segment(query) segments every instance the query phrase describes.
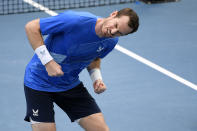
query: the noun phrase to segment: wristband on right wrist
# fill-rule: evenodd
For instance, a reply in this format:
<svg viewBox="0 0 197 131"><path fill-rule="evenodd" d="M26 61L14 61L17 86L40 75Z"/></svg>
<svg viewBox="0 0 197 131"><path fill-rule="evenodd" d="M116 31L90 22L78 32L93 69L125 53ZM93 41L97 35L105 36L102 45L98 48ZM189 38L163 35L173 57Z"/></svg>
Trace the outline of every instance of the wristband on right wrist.
<svg viewBox="0 0 197 131"><path fill-rule="evenodd" d="M40 60L42 61L40 62L44 65L48 63L49 61L53 60L52 56L50 54L45 45L41 45L43 46L39 46L39 47L35 49L35 52Z"/></svg>

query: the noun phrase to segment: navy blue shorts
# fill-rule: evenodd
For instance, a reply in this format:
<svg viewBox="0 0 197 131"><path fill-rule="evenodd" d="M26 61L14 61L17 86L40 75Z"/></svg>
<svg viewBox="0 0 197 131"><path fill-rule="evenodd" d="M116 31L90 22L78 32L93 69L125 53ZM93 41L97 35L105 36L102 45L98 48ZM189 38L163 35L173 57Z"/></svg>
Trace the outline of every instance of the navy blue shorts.
<svg viewBox="0 0 197 131"><path fill-rule="evenodd" d="M52 104L56 103L68 116L72 122L73 122L78 119L97 113L101 112L101 111L95 101L92 97L88 92L86 88L84 87L82 83L77 86L67 91L61 92L47 92L34 90L24 85L24 89L26 98L27 109L26 116L24 120L29 122L31 117L32 121L43 122L55 122L54 117L54 105Z"/></svg>

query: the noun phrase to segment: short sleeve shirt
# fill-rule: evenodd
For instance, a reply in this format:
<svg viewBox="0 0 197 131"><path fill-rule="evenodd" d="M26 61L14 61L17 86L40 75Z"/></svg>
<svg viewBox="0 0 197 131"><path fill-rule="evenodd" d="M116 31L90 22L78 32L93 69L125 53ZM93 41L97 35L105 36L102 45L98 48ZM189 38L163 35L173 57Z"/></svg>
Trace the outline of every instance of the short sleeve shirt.
<svg viewBox="0 0 197 131"><path fill-rule="evenodd" d="M61 66L64 73L64 75L60 77L50 77L47 72L45 68L41 63L37 55L35 54L29 63L26 68L24 81L25 85L36 90L51 92L65 91L75 87L80 83L79 77L79 73L85 68L96 58L101 58L105 57L108 53L112 51L118 41L118 38L100 38L96 35L95 31L95 27L96 23L98 17L90 13L86 12L81 12L67 11L56 16L45 18L40 19L40 30L42 35L48 35L44 42L51 55L56 62Z"/></svg>

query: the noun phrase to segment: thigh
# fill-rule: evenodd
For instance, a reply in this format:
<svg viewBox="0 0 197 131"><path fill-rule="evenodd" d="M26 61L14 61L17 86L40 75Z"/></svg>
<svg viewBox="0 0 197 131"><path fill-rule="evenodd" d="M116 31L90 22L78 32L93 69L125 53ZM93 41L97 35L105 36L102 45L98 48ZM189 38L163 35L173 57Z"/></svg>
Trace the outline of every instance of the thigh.
<svg viewBox="0 0 197 131"><path fill-rule="evenodd" d="M27 110L26 113L25 120L29 122L31 120L37 122L54 122L54 121L53 98L51 93L40 91L34 90L26 86L24 86L25 95L26 99Z"/></svg>
<svg viewBox="0 0 197 131"><path fill-rule="evenodd" d="M95 113L97 114L93 114L91 115L80 119L79 123L81 127L82 127L87 131L109 131L109 130L108 126L107 126L102 113Z"/></svg>
<svg viewBox="0 0 197 131"><path fill-rule="evenodd" d="M33 124L32 126L32 130L35 131L56 131L56 128L55 123L40 123L36 124Z"/></svg>
<svg viewBox="0 0 197 131"><path fill-rule="evenodd" d="M59 107L65 111L71 120L73 122L79 119L93 114L101 112L100 109L96 103L93 97L89 94L87 90L83 85L82 83L76 87L67 91L63 92L60 92L56 94L55 98L55 102Z"/></svg>

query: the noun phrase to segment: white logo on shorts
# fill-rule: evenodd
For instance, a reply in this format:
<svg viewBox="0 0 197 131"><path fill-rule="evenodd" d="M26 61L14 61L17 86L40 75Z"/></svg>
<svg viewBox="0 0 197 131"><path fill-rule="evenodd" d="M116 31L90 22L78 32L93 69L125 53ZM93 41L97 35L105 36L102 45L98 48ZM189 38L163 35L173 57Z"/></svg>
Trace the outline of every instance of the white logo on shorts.
<svg viewBox="0 0 197 131"><path fill-rule="evenodd" d="M39 110L37 108L36 112L33 108L32 110L33 112L33 116L38 116L38 112Z"/></svg>

